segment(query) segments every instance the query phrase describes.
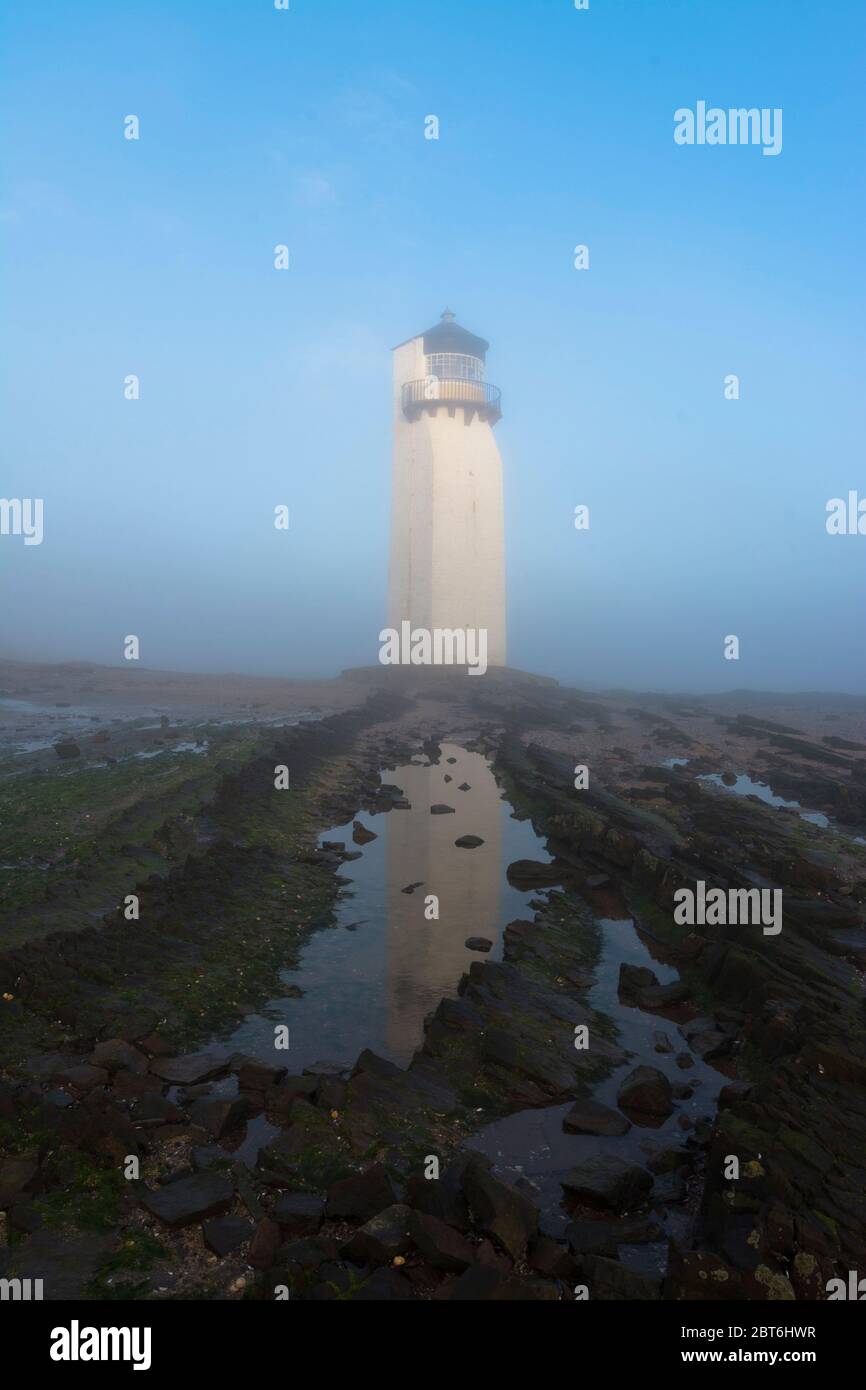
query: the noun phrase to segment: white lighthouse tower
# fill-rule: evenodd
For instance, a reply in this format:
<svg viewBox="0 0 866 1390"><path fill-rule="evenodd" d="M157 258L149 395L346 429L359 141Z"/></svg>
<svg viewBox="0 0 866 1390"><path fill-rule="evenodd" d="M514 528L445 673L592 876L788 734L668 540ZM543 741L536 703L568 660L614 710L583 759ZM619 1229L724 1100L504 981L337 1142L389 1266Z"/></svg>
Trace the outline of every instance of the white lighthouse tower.
<svg viewBox="0 0 866 1390"><path fill-rule="evenodd" d="M487 630L487 663L505 665L506 645L503 492L501 460L492 428L501 415L499 390L485 380L486 341L458 325L448 309L434 327L394 348L394 452L393 499L388 624L397 631L407 619L415 629Z"/></svg>

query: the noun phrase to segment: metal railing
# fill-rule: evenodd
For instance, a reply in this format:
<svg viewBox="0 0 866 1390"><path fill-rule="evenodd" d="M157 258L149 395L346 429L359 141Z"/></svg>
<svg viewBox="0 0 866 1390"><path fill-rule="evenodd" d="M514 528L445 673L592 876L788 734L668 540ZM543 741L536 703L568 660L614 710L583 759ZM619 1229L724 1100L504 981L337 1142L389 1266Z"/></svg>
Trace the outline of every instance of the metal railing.
<svg viewBox="0 0 866 1390"><path fill-rule="evenodd" d="M418 413L426 407L434 407L438 404L453 406L473 407L493 421L501 417L501 393L499 388L487 382L463 378L431 376L426 378L405 383L402 387L402 406L404 413L410 416Z"/></svg>

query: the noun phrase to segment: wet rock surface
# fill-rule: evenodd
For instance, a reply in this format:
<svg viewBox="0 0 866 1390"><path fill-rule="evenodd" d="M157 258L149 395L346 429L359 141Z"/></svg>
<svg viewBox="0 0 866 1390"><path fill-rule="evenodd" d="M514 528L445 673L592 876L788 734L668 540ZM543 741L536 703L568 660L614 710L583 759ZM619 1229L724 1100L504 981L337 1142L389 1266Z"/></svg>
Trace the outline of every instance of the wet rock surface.
<svg viewBox="0 0 866 1390"><path fill-rule="evenodd" d="M795 716L776 720L694 701L592 698L548 684L494 679L425 707L422 729L406 692L372 713L306 736L309 814L321 824L348 824L361 804L399 813L407 798L375 782L375 769L395 763L395 723L425 744L467 728L505 781L517 813L531 816L555 863L513 862L507 876L537 895L528 914L505 929L502 959L476 960L429 1018L422 1045L406 1068L370 1052L297 1075L253 1057L224 1057L188 1019L166 1028L169 984L159 961L173 945L195 981L209 964L183 922L200 919L208 951L222 935L236 953L238 928L220 922L230 875L272 872L272 851L229 845L141 888L159 926L143 929L132 1002L101 980L121 973L111 922L0 955L8 1015L32 1047L12 1054L0 1083L0 1116L19 1121L19 1150L0 1159L0 1205L18 1239L0 1252L0 1272L30 1270L49 1281L46 1298L77 1297L119 1280L128 1297L270 1297L284 1283L296 1299L562 1300L581 1281L601 1300L691 1299L808 1300L824 1298L828 1279L866 1265L864 961L860 935L866 928L866 849L854 843L866 819L866 783L858 738L823 735ZM674 893L699 879L721 888L782 888L783 930L770 936L753 922L730 929L674 921ZM315 930L321 888L355 850L293 842L290 875ZM493 1163L464 1146L485 1123L530 1129L534 1115L545 1142ZM226 774L221 811L228 825L260 801L260 772L275 762L269 753ZM735 789L744 772L839 824L828 829ZM593 790L574 792L575 725L594 769ZM73 1228L98 1202L107 1234L94 1237ZM143 1180L120 1177L129 1154L141 1158ZM642 948L618 951L623 920ZM165 834L190 850L182 817ZM698 782L698 774L719 772L722 786ZM686 756L689 766L660 766L661 759ZM536 1167L517 1177L531 1148Z"/></svg>

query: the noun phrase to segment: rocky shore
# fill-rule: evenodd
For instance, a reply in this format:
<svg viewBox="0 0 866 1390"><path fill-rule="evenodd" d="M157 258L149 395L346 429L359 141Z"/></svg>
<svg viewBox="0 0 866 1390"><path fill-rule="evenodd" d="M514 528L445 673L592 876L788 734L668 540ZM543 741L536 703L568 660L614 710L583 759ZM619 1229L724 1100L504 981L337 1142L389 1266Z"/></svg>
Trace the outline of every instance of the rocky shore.
<svg viewBox="0 0 866 1390"><path fill-rule="evenodd" d="M4 808L22 807L11 855L28 872L10 891L0 926L0 1209L4 1214L0 1275L44 1278L47 1297L131 1298L821 1300L829 1280L866 1267L866 844L866 745L858 740L863 702L678 699L630 694L589 695L511 672L431 680L357 672L340 684L339 712L297 725L229 724L192 766L170 759L162 786L118 762L108 802L85 767L61 781L52 767L3 779ZM406 1069L370 1052L302 1069L201 1049L213 1034L269 999L308 937L331 926L345 861L363 846L321 848L321 832L370 806L400 816L400 789L383 789L378 770L422 753L435 767L445 739L486 754L516 814L531 820L554 862L510 864L508 880L535 894L531 914L506 926L501 960L481 955L427 1020L422 1044ZM564 1135L571 1166L555 1176L555 1213L545 1184L504 1170L477 1137L486 1128L534 1114ZM782 889L783 930L676 924L673 895L700 880L710 887ZM630 920L652 966L619 959L608 924ZM51 842L48 808L60 793L69 848ZM613 999L599 992L603 961L616 967ZM274 790L274 766L291 768L291 794ZM134 923L123 914L128 893L140 900ZM83 836L84 817L100 817L98 836ZM589 785L575 789L576 766L589 768Z"/></svg>

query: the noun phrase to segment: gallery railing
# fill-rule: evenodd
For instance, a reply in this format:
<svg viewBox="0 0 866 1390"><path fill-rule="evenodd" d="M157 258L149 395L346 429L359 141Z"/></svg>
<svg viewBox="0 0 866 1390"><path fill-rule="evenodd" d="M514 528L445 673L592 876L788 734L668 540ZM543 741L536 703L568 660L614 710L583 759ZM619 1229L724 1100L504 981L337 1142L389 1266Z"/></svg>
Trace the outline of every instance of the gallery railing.
<svg viewBox="0 0 866 1390"><path fill-rule="evenodd" d="M501 417L501 393L499 388L487 382L463 378L430 376L426 378L405 383L402 388L402 407L405 414L410 417L417 415L426 407L435 409L438 404L475 408L478 413L494 422Z"/></svg>

